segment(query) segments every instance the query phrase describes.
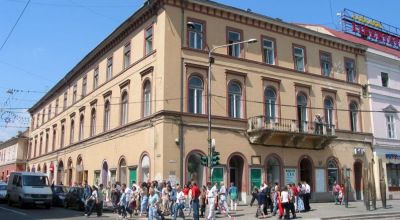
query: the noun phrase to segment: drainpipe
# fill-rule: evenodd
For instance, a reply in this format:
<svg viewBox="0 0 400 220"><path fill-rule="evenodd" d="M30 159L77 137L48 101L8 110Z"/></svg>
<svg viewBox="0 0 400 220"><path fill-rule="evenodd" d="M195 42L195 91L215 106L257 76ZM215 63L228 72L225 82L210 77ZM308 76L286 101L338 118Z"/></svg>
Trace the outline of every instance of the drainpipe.
<svg viewBox="0 0 400 220"><path fill-rule="evenodd" d="M184 177L183 179L184 171L184 147L183 128L182 115L184 108L184 69L183 64L184 66L184 59L181 50L181 68L180 73L181 71L180 78L180 98L181 96L180 103L180 110L181 114L179 122L179 151L180 151L179 155L180 175L180 182L183 186L184 182ZM184 43L184 37L185 17L185 12L184 8L185 0L181 0L181 48L183 47Z"/></svg>

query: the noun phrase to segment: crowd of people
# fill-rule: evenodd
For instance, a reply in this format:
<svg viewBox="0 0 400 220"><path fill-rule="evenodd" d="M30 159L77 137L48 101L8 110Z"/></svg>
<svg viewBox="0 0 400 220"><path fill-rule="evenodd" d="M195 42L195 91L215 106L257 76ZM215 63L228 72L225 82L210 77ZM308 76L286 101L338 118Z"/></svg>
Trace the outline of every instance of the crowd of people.
<svg viewBox="0 0 400 220"><path fill-rule="evenodd" d="M254 187L252 194L252 199L249 206L253 206L254 202L257 201L258 205L256 217L261 218L265 218L268 214L268 210L270 210L270 214L275 217L277 214L279 219L290 219L290 214L294 218L296 218L296 213L303 212L307 212L311 210L310 203L311 193L311 189L310 185L306 182L299 182L297 185L293 183L287 185L282 187L277 183L273 185L264 183L260 188Z"/></svg>

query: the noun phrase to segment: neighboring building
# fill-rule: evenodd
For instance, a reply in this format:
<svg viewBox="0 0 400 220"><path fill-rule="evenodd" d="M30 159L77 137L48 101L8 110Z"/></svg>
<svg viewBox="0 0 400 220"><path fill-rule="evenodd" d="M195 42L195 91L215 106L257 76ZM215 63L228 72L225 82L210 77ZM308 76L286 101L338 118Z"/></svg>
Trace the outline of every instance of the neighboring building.
<svg viewBox="0 0 400 220"><path fill-rule="evenodd" d="M48 173L54 177L55 182L69 185L87 180L91 183L103 183L157 180L167 180L184 182L195 179L203 186L211 174L200 165L200 157L207 153L207 82L212 79L212 138L216 139L216 148L221 154L220 166L213 169L212 181L235 182L241 192L240 200L244 202L254 186L259 186L263 181L280 183L304 181L310 182L315 200L333 199L330 192L334 180L343 183L345 171L351 170L350 180L357 200L362 198L362 169L373 157L371 147L372 138L367 99L362 96L362 86L368 82L365 67L365 47L324 34L278 20L205 0L150 0L95 48L39 101L29 111L32 117L30 140L29 169ZM207 80L208 50L214 46L246 40L254 37L258 39L258 44L234 46L217 50L214 54L215 62L212 67L212 78ZM324 121L316 127L313 122L316 114L321 114Z"/></svg>
<svg viewBox="0 0 400 220"><path fill-rule="evenodd" d="M380 188L380 175L379 160L382 160L382 172L386 185L387 198L391 199L395 198L400 199L400 125L399 121L400 99L400 43L397 48L391 48L371 41L366 38L357 37L358 33L354 33L356 36L330 29L322 26L308 25L307 27L314 30L330 34L339 38L358 44L366 45L368 48L365 53L366 65L366 70L368 77L367 89L369 98L368 102L372 111L370 115L372 121L374 138L373 141L373 146L375 166L375 179L377 198L381 199ZM357 21L356 25L368 26ZM385 28L381 28L382 34ZM357 29L351 29L352 32Z"/></svg>
<svg viewBox="0 0 400 220"><path fill-rule="evenodd" d="M16 171L24 171L26 168L26 162L28 143L28 133L24 132L0 144L0 181L8 181L9 173Z"/></svg>

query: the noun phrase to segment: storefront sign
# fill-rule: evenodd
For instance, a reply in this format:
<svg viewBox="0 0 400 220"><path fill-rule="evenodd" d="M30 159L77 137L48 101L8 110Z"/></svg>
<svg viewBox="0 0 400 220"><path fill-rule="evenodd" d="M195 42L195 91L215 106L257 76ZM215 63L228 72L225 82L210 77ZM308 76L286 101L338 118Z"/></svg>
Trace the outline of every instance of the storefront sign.
<svg viewBox="0 0 400 220"><path fill-rule="evenodd" d="M400 50L400 29L395 27L373 19L363 15L357 13L347 9L345 9L342 14L343 32L362 38L375 43L389 47L395 49Z"/></svg>
<svg viewBox="0 0 400 220"><path fill-rule="evenodd" d="M284 169L285 179L285 185L289 184L290 183L295 183L299 182L297 180L297 169L295 168L286 168Z"/></svg>
<svg viewBox="0 0 400 220"><path fill-rule="evenodd" d="M386 159L399 160L400 160L400 155L398 154L386 154L385 153Z"/></svg>

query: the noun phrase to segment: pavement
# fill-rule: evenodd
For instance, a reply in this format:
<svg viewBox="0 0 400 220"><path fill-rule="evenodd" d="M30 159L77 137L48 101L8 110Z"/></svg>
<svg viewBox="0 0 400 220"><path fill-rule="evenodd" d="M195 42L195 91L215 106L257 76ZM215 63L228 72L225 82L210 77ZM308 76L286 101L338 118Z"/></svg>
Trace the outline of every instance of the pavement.
<svg viewBox="0 0 400 220"><path fill-rule="evenodd" d="M364 220L369 219L400 219L400 200L388 200L386 209L382 208L382 204L378 201L376 210L368 211L366 209L363 202L350 202L348 209L343 205L336 205L332 203L312 203L311 206L312 210L309 212L297 214L298 219L305 220L315 220L319 219L324 220L336 219L340 220L355 219L360 219ZM0 204L0 220L39 220L44 219L53 220L66 219L71 220L86 219L82 212L74 210L61 208L62 207L53 207L48 210L42 207L22 209L16 206L10 207L5 204ZM238 211L229 213L236 220L255 219L256 206L238 206ZM98 219L112 219L117 220L119 218L115 213L105 212L103 216ZM230 219L222 215L217 215L217 219ZM277 217L269 215L264 219L277 219ZM135 216L128 219L148 219ZM194 218L188 216L186 219L190 220ZM97 218L95 215L89 218ZM165 219L171 219L169 216Z"/></svg>

